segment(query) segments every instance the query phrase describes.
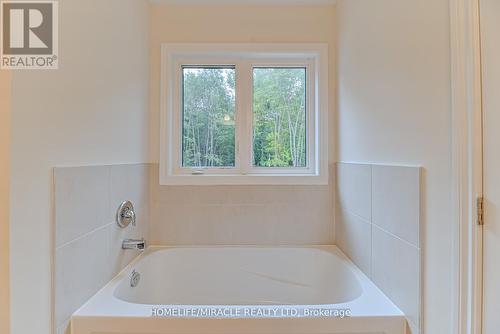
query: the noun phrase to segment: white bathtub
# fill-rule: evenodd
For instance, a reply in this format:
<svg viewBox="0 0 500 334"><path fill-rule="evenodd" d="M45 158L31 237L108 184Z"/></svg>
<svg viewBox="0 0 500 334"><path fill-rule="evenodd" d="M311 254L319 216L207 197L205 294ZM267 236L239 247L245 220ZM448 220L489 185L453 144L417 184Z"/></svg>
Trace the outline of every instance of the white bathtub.
<svg viewBox="0 0 500 334"><path fill-rule="evenodd" d="M306 247L151 247L135 260L73 315L71 320L72 334L108 333L147 334L188 334L285 333L351 333L404 334L406 326L404 315L377 287L334 246ZM131 276L134 271L141 275L137 286L131 288Z"/></svg>

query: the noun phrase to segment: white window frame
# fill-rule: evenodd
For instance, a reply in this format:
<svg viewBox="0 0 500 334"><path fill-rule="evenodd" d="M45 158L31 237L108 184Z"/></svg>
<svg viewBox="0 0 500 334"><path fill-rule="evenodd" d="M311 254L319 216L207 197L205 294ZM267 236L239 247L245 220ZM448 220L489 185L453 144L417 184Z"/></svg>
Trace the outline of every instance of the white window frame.
<svg viewBox="0 0 500 334"><path fill-rule="evenodd" d="M328 46L324 44L162 44L161 52L160 119L160 185L252 185L256 184L271 185L328 184ZM187 168L182 166L182 84L182 65L234 65L236 70L235 147L235 167ZM307 141L307 166L303 168L286 168L256 167L252 166L253 155L252 134L253 110L253 67L305 67L307 79L306 93Z"/></svg>

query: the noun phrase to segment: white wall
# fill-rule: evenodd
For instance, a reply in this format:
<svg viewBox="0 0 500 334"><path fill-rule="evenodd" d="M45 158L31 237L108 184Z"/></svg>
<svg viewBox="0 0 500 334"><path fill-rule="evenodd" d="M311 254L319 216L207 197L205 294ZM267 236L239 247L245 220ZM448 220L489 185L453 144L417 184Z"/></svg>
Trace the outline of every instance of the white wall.
<svg viewBox="0 0 500 334"><path fill-rule="evenodd" d="M53 260L54 233L52 167L57 166L148 162L148 140L148 46L149 6L147 1L127 0L64 0L59 2L59 23L60 69L52 71L18 71L13 74L12 90L11 185L11 230L11 322L13 334L24 334L28 333L49 334L52 328L51 312L53 303L51 268Z"/></svg>
<svg viewBox="0 0 500 334"><path fill-rule="evenodd" d="M500 203L500 156L499 152L500 98L499 92L500 78L500 46L498 42L498 33L500 29L500 2L496 0L481 0L481 39L483 75L482 79L483 91L483 118L484 122L483 133L484 174L485 220L483 239L483 266L484 270L483 281L484 300L483 313L483 334L498 334L500 327L500 319L499 314L500 302L499 298L500 292L500 265L499 261L500 247L500 217L499 213Z"/></svg>
<svg viewBox="0 0 500 334"><path fill-rule="evenodd" d="M334 240L332 177L329 186L265 186L179 187L159 186L155 177L152 184L152 243L162 244L331 244ZM305 6L237 5L218 6L153 5L151 13L151 86L150 101L151 123L151 156L158 162L159 144L159 115L160 49L161 43L172 42L194 43L198 42L245 43L327 43L329 47L330 70L329 74L331 95L335 92L335 7L331 5ZM335 132L330 131L331 162L333 160ZM331 112L334 107L330 105Z"/></svg>
<svg viewBox="0 0 500 334"><path fill-rule="evenodd" d="M9 322L10 314L9 307L10 303L9 280L9 177L10 155L10 143L11 85L11 75L10 71L1 70L0 73L0 165L0 333L9 333Z"/></svg>
<svg viewBox="0 0 500 334"><path fill-rule="evenodd" d="M423 316L424 332L428 334L438 334L451 333L451 267L451 259L450 156L450 100L449 9L447 0L402 1L398 0L341 0L338 4L338 118L338 160L375 163L423 165L422 230L424 286L423 294L424 310Z"/></svg>

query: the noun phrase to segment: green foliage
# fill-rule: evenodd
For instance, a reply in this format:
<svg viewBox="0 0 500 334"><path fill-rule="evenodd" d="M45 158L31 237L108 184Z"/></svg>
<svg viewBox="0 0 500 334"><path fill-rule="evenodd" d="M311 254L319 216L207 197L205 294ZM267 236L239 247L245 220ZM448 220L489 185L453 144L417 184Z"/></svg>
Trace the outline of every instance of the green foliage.
<svg viewBox="0 0 500 334"><path fill-rule="evenodd" d="M254 73L254 102L253 106L254 114L254 165L261 167L306 167L306 135L305 126L306 122L305 103L305 95L306 73L304 68L255 68Z"/></svg>
<svg viewBox="0 0 500 334"><path fill-rule="evenodd" d="M184 68L184 85L183 142L183 167L230 167L235 165L235 129L234 124L235 102L235 70L228 68Z"/></svg>
<svg viewBox="0 0 500 334"><path fill-rule="evenodd" d="M304 68L255 68L254 73L254 99L253 103L254 119L253 133L254 165L260 167L306 167L306 126L305 97L306 73ZM183 167L233 167L235 163L235 70L231 68L183 68L183 100L184 104L183 121Z"/></svg>

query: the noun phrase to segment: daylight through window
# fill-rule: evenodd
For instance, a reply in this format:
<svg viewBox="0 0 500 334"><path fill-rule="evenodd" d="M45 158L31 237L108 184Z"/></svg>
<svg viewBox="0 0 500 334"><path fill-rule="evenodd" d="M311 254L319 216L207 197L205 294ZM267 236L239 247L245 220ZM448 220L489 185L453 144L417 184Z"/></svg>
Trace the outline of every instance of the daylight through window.
<svg viewBox="0 0 500 334"><path fill-rule="evenodd" d="M205 45L164 45L162 49L162 105L160 183L165 184L326 184L328 175L327 126L328 115L327 94L328 90L327 49L322 45L298 45L296 50L291 46L249 45Z"/></svg>
<svg viewBox="0 0 500 334"><path fill-rule="evenodd" d="M253 80L254 84L253 93L253 148L254 166L263 167L306 167L306 68L254 68L253 73Z"/></svg>
<svg viewBox="0 0 500 334"><path fill-rule="evenodd" d="M235 71L234 67L194 67L184 66L183 71L183 114L182 143L182 167L235 167L235 161Z"/></svg>

